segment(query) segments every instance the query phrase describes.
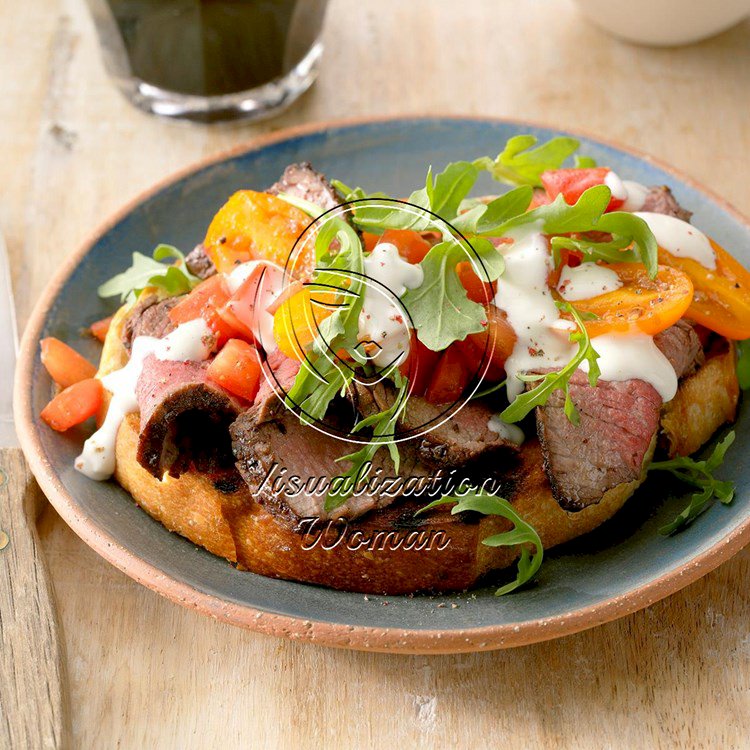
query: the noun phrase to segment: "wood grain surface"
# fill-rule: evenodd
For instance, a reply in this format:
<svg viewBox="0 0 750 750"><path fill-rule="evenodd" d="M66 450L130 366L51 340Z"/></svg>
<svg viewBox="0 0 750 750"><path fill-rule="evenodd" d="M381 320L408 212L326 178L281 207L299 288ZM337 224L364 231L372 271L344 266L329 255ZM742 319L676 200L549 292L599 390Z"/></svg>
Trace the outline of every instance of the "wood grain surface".
<svg viewBox="0 0 750 750"><path fill-rule="evenodd" d="M0 747L60 749L69 747L70 734L66 666L51 581L45 556L41 548L36 521L46 502L31 474L20 448L0 448L0 595L0 734Z"/></svg>
<svg viewBox="0 0 750 750"><path fill-rule="evenodd" d="M506 652L452 657L399 657L336 651L273 639L221 625L175 606L138 585L100 560L48 509L39 528L58 594L68 654L75 744L80 747L381 747L744 748L750 735L750 556L747 550L699 582L658 605L606 626L561 640ZM750 24L746 23L710 41L676 51L635 48L610 39L582 21L567 0L333 0L325 31L327 48L320 81L290 112L266 124L204 127L162 121L136 111L121 98L103 72L83 0L0 1L0 218L10 251L21 324L57 261L73 250L108 213L158 179L191 161L275 128L334 117L411 113L466 113L526 118L602 135L647 151L689 172L750 215Z"/></svg>

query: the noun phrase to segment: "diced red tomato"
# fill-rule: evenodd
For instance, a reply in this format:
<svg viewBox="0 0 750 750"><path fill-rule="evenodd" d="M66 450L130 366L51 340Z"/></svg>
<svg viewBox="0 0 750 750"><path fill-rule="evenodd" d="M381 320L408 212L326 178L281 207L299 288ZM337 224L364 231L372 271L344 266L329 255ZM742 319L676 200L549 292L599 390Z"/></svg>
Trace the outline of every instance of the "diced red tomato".
<svg viewBox="0 0 750 750"><path fill-rule="evenodd" d="M177 325L202 317L217 336L217 344L219 348L231 338L243 336L244 332L236 329L219 313L220 309L225 306L229 299L229 294L222 275L218 274L202 282L191 291L189 295L169 311L169 318Z"/></svg>
<svg viewBox="0 0 750 750"><path fill-rule="evenodd" d="M89 329L90 333L98 340L103 343L109 330L113 317L114 316L110 316L92 323Z"/></svg>
<svg viewBox="0 0 750 750"><path fill-rule="evenodd" d="M417 338L416 333L412 330L409 357L400 365L400 373L410 380L410 394L419 396L424 395L426 389L429 384L436 365L441 356L441 352L434 352L427 347Z"/></svg>
<svg viewBox="0 0 750 750"><path fill-rule="evenodd" d="M83 422L96 414L102 404L103 396L103 388L100 380L93 378L89 378L75 383L66 388L53 398L41 412L41 418L53 429L61 432Z"/></svg>
<svg viewBox="0 0 750 750"><path fill-rule="evenodd" d="M538 189L534 189L532 200L529 206L528 210L534 209L540 206L549 204L551 200L549 196L545 190L537 188Z"/></svg>
<svg viewBox="0 0 750 750"><path fill-rule="evenodd" d="M41 340L41 361L51 377L61 388L66 388L85 379L92 378L96 373L97 368L76 351L62 341L52 337Z"/></svg>
<svg viewBox="0 0 750 750"><path fill-rule="evenodd" d="M281 304L273 296L284 283L284 271L276 265L269 262L258 262L250 274L225 305L219 312L235 329L244 333L243 337L250 341L254 340L254 331L259 333L262 314L269 313L272 301L275 311ZM302 287L301 282L293 282L284 289L285 296L289 295L288 288L298 289ZM261 341L254 341L259 345Z"/></svg>
<svg viewBox="0 0 750 750"><path fill-rule="evenodd" d="M593 168L574 168L551 170L542 173L541 180L550 199L554 200L559 194L563 195L566 202L571 205L575 204L584 192L593 186L605 184L605 178L611 170L605 167L597 167ZM607 211L616 210L625 202L620 198L612 196Z"/></svg>
<svg viewBox="0 0 750 750"><path fill-rule="evenodd" d="M487 328L482 332L468 335L464 343L464 349L471 352L470 359L472 368L481 374L486 367L483 379L490 382L499 382L505 375L504 365L514 348L517 338L515 333L508 321L506 315L492 304L487 309Z"/></svg>
<svg viewBox="0 0 750 750"><path fill-rule="evenodd" d="M472 372L465 359L465 354L460 347L454 343L445 350L441 355L425 393L425 397L427 401L438 404L445 403L453 403L459 400L470 380Z"/></svg>
<svg viewBox="0 0 750 750"><path fill-rule="evenodd" d="M407 230L392 229L384 232L379 241L382 243L389 243L395 245L399 253L403 259L410 263L417 264L421 262L432 247L431 243L422 237L418 232L411 230Z"/></svg>
<svg viewBox="0 0 750 750"><path fill-rule="evenodd" d="M494 297L495 293L495 284L491 282L486 282L482 281L476 272L471 262L464 261L457 264L456 269L459 278L467 293L469 299L480 304L489 304Z"/></svg>
<svg viewBox="0 0 750 750"><path fill-rule="evenodd" d="M371 252L374 248L381 240L381 235L376 234L368 232L362 232L362 239L364 247L365 252Z"/></svg>
<svg viewBox="0 0 750 750"><path fill-rule="evenodd" d="M218 353L209 366L207 372L207 377L224 388L231 393L250 402L254 399L258 391L262 374L259 354L255 347L243 340L237 339L230 339Z"/></svg>

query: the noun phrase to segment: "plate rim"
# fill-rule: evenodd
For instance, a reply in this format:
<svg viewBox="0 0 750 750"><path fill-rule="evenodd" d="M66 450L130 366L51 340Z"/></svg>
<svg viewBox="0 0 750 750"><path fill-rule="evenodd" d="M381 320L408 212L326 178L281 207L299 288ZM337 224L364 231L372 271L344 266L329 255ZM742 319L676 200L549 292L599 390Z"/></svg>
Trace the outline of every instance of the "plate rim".
<svg viewBox="0 0 750 750"><path fill-rule="evenodd" d="M269 612L248 605L227 601L212 594L200 592L140 558L83 515L44 454L31 403L31 380L40 332L59 291L97 241L137 207L171 185L203 169L283 141L337 129L403 122L465 121L543 129L566 135L579 136L650 163L669 173L719 206L750 232L750 221L723 197L679 169L640 150L578 129L570 131L542 122L503 117L455 114L399 114L334 119L287 127L257 136L195 161L175 171L140 192L101 222L63 262L47 283L32 310L22 336L16 368L13 399L16 428L21 447L41 489L60 516L83 541L108 562L139 583L178 604L224 622L269 635L354 650L415 654L477 652L520 646L558 638L604 624L644 608L676 592L718 567L750 542L750 516L713 545L680 566L624 594L562 614L519 622L455 630L386 628L325 622Z"/></svg>

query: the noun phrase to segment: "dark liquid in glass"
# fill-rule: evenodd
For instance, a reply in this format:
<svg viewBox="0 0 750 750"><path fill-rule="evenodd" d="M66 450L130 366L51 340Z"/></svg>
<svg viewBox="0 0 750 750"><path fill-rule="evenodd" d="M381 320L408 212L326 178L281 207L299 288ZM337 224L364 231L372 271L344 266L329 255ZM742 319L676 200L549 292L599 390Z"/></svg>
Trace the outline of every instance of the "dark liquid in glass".
<svg viewBox="0 0 750 750"><path fill-rule="evenodd" d="M326 0L107 0L118 27L133 76L156 87L185 95L217 96L250 90L283 76L295 67L314 44L322 25Z"/></svg>

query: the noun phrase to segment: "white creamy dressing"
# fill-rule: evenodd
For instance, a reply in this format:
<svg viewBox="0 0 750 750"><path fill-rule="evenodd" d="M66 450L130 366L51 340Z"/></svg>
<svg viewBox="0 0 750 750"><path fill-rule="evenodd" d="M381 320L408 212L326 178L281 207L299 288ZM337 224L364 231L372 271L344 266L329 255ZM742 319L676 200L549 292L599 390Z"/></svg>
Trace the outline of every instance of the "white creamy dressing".
<svg viewBox="0 0 750 750"><path fill-rule="evenodd" d="M610 188L611 196L617 200L626 201L629 195L628 191L624 183L621 179L618 174L611 170L607 172L603 183Z"/></svg>
<svg viewBox="0 0 750 750"><path fill-rule="evenodd" d="M273 333L273 325L274 315L267 310L281 294L285 287L284 270L279 266L269 261L261 260L252 260L241 264L225 276L227 287L231 294L235 294L248 279L255 277L257 285L253 299L253 319L252 332L267 354L276 350L277 346ZM230 308L234 307L238 302L230 302Z"/></svg>
<svg viewBox="0 0 750 750"><path fill-rule="evenodd" d="M676 257L687 258L694 260L710 270L716 269L716 256L707 236L691 224L675 217L662 214L647 212L635 212L635 215L641 218L647 223L655 237L658 245Z"/></svg>
<svg viewBox="0 0 750 750"><path fill-rule="evenodd" d="M125 366L102 377L102 384L112 395L103 425L85 442L82 452L75 461L75 468L91 479L103 481L111 477L115 469L115 447L117 435L121 422L127 414L137 411L136 386L142 370L144 360L151 354L162 360L179 361L203 361L209 357L214 336L202 317L182 324L162 339L145 336L137 336L132 343L130 359Z"/></svg>
<svg viewBox="0 0 750 750"><path fill-rule="evenodd" d="M603 334L592 339L593 348L600 355L597 361L601 372L600 378L604 381L620 381L632 379L639 379L651 384L660 395L665 403L673 399L677 391L678 381L675 371L667 358L656 345L652 337L646 334ZM581 370L588 372L588 362L584 361L580 366Z"/></svg>
<svg viewBox="0 0 750 750"><path fill-rule="evenodd" d="M646 197L649 191L648 187L636 181L624 180L622 183L625 189L627 195L625 201L620 210L634 212L641 210L645 203Z"/></svg>
<svg viewBox="0 0 750 750"><path fill-rule="evenodd" d="M424 274L420 266L409 263L401 257L396 246L390 243L379 243L364 260L364 273L367 278L379 283L366 285L362 309L359 318L359 338L363 341L371 341L378 345L376 351L371 355L371 359L377 366L385 366L408 354L410 342L410 330L405 312L398 300L407 290L419 287L424 282Z"/></svg>
<svg viewBox="0 0 750 750"><path fill-rule="evenodd" d="M513 351L505 365L508 382L507 390L510 401L514 399L524 390L525 384L517 375L548 368L559 369L570 361L577 351L577 344L569 343L569 334L574 325L561 318L547 283L548 275L553 266L546 240L536 227L530 227L515 234L513 243L499 248L505 259L506 270L497 282L496 306L504 312L517 337ZM603 381L615 381L639 379L652 385L660 394L665 402L673 398L677 389L677 377L670 363L654 343L653 338L644 334L606 334L592 339L593 347L600 356L598 361Z"/></svg>
<svg viewBox="0 0 750 750"><path fill-rule="evenodd" d="M507 388L509 398L513 399L523 391L525 385L516 375L544 368L561 368L571 359L576 349L568 340L568 334L553 325L561 318L547 282L548 276L552 269L552 261L546 239L536 227L526 228L510 235L514 243L502 245L498 248L505 260L505 270L497 281L495 305L506 313L508 321L516 334L517 340L512 353L505 364L508 381Z"/></svg>
<svg viewBox="0 0 750 750"><path fill-rule="evenodd" d="M610 269L592 262L585 262L575 267L563 266L557 288L561 296L567 301L574 301L591 298L620 288L623 284L617 273Z"/></svg>
<svg viewBox="0 0 750 750"><path fill-rule="evenodd" d="M493 414L489 420L487 426L489 430L497 434L502 438L510 442L520 446L524 442L525 436L521 428L514 424L508 423L501 419L499 414Z"/></svg>

